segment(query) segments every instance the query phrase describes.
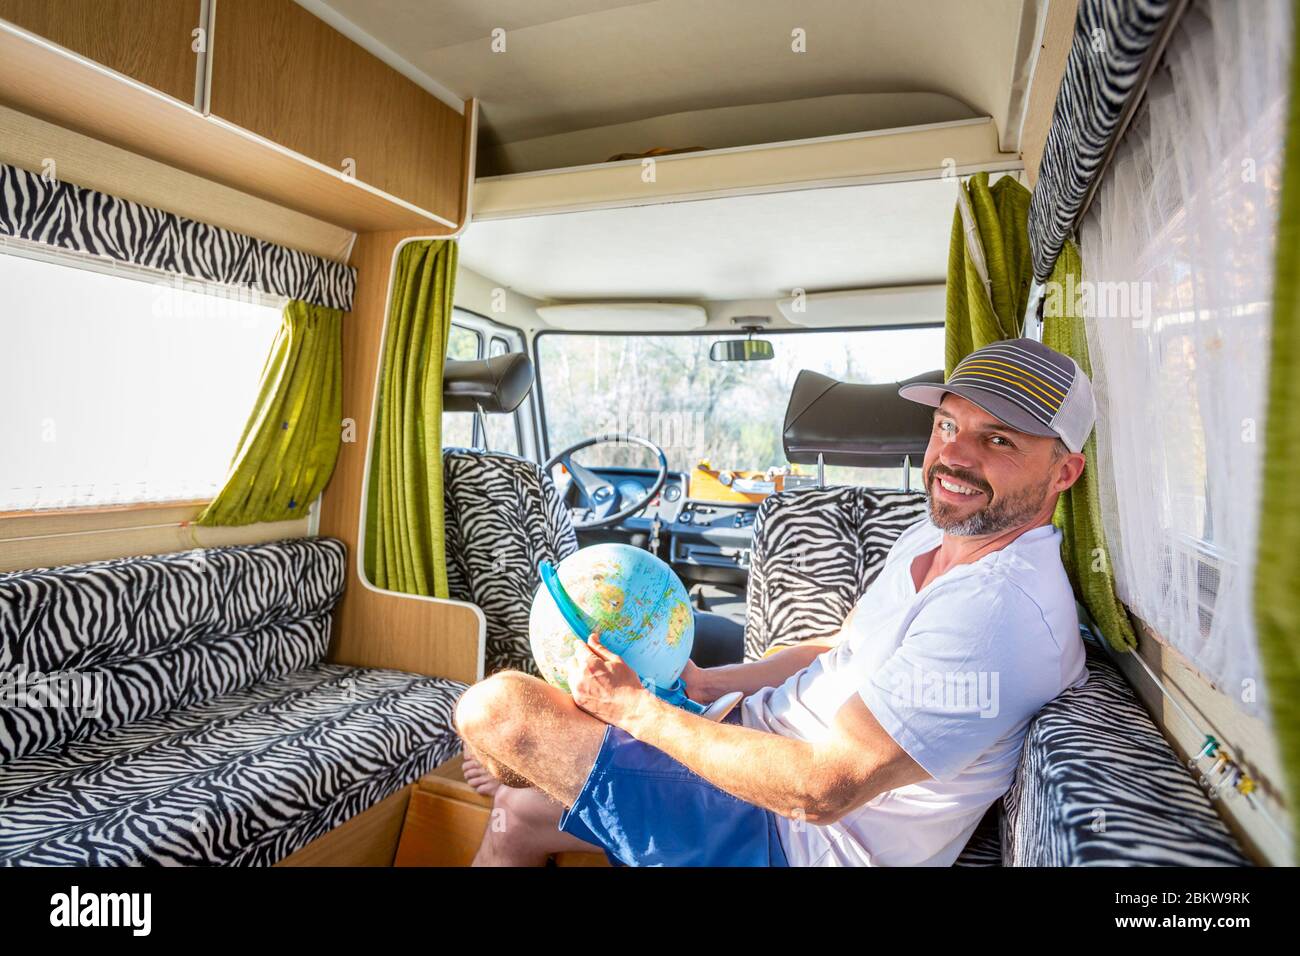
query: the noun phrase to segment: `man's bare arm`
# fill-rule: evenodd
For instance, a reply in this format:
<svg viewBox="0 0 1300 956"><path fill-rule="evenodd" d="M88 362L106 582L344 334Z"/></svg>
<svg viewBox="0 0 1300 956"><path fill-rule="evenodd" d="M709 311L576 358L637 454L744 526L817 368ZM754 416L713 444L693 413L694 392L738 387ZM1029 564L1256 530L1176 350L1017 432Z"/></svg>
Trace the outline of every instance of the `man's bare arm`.
<svg viewBox="0 0 1300 956"><path fill-rule="evenodd" d="M772 655L756 661L707 668L689 667L683 674L688 695L695 700L708 703L731 691L740 691L747 696L765 687L778 686L791 676L809 665L822 653L834 646L828 639L818 639L787 647Z"/></svg>
<svg viewBox="0 0 1300 956"><path fill-rule="evenodd" d="M774 654L756 661L708 668L689 667L683 675L689 697L707 704L730 691L738 691L747 696L763 688L778 686L794 674L808 666L822 653L835 647L848 631L857 609L855 605L837 633L824 638L810 639L785 648Z"/></svg>
<svg viewBox="0 0 1300 956"><path fill-rule="evenodd" d="M579 644L568 678L575 702L582 709L666 753L722 789L742 799L785 816L819 824L830 823L884 791L926 779L928 775L885 731L856 693L838 710L829 737L815 744L740 726L713 722L663 702L642 687L635 673L593 635L588 644Z"/></svg>
<svg viewBox="0 0 1300 956"><path fill-rule="evenodd" d="M829 738L816 744L740 726L714 723L688 713L646 693L619 725L634 737L661 750L722 789L746 801L784 816L819 825L832 823L883 792L927 779L929 775L884 731L860 697L854 694L837 714Z"/></svg>

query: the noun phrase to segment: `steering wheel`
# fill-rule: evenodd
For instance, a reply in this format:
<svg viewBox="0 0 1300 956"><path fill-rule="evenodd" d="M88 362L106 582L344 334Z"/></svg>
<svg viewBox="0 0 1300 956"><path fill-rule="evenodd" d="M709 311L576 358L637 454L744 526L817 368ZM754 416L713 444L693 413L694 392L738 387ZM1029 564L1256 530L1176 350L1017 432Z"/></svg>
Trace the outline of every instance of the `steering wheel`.
<svg viewBox="0 0 1300 956"><path fill-rule="evenodd" d="M572 486L577 489L578 501L569 507L575 531L608 527L644 510L665 484L668 472L668 462L663 449L647 439L624 433L609 433L581 441L559 452L545 463L542 471L548 475L557 463L563 464L572 478ZM658 456L658 471L655 481L643 497L620 509L621 495L616 486L583 466L572 461L572 454L589 447L604 443L637 443L653 451Z"/></svg>

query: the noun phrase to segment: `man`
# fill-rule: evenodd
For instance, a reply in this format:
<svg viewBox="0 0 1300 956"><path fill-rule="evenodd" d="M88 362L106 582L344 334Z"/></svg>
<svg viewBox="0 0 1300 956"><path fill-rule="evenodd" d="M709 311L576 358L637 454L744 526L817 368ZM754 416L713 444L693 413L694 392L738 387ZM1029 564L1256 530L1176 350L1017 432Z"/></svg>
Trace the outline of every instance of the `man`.
<svg viewBox="0 0 1300 956"><path fill-rule="evenodd" d="M923 471L930 512L900 535L877 577L833 638L789 648L760 661L707 669L689 666L683 676L691 697L705 703L736 689L748 696L726 721L717 724L668 705L644 690L630 668L593 638L570 678L572 697L526 674L505 671L469 688L457 707L457 726L467 743L467 779L494 795L502 826L488 827L476 864L541 864L550 852L603 848L612 861L638 865L951 865L987 809L1011 784L1027 724L1046 702L1087 678L1074 598L1060 559L1060 532L1050 524L1057 500L1083 473L1083 447L1096 415L1091 383L1073 360L1027 338L981 348L961 362L944 385L912 384L899 389L901 396L936 408Z"/></svg>

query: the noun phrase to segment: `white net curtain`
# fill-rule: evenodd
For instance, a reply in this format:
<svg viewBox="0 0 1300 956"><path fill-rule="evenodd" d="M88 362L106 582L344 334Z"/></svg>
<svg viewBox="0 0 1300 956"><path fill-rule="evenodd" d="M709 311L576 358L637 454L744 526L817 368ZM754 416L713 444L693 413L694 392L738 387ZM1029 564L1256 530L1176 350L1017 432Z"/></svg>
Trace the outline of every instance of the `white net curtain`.
<svg viewBox="0 0 1300 956"><path fill-rule="evenodd" d="M1289 59L1290 3L1195 3L1184 16L1080 229L1089 348L1099 392L1098 450L1103 516L1120 598L1246 712L1262 717L1264 685L1256 651L1252 598L1266 399L1275 226L1279 197Z"/></svg>

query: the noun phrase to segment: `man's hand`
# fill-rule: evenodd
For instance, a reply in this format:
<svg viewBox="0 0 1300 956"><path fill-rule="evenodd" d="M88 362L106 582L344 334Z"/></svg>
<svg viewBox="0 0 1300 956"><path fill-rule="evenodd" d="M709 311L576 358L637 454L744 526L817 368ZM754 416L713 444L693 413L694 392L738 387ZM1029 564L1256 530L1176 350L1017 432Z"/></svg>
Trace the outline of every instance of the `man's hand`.
<svg viewBox="0 0 1300 956"><path fill-rule="evenodd" d="M687 696L692 700L702 704L709 704L722 695L711 686L706 669L698 667L694 662L688 659L685 667L680 676L684 683Z"/></svg>
<svg viewBox="0 0 1300 956"><path fill-rule="evenodd" d="M568 678L570 690L577 706L605 723L622 726L651 695L642 685L634 670L618 656L600 643L599 632L593 632L586 643L576 642L579 648L570 667Z"/></svg>

